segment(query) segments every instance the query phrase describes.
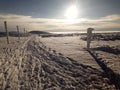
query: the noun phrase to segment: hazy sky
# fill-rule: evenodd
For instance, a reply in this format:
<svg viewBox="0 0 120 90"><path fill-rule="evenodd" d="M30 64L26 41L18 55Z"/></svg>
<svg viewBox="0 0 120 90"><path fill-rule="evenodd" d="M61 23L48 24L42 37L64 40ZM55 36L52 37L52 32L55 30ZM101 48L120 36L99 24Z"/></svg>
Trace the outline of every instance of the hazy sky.
<svg viewBox="0 0 120 90"><path fill-rule="evenodd" d="M0 0L0 30L4 30L3 21L7 20L10 29L13 30L15 29L15 25L17 25L21 26L21 28L25 27L30 29L48 30L82 30L87 28L88 27L92 27L96 29L102 29L106 30L113 29L115 30L120 29L120 0ZM66 11L71 5L75 5L77 8L79 13L78 17L74 20L67 20L65 16Z"/></svg>

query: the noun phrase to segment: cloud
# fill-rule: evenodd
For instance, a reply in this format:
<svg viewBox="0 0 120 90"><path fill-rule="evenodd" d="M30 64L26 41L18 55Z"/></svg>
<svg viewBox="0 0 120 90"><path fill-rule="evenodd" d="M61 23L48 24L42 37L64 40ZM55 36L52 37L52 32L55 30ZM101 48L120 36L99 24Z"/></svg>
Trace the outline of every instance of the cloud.
<svg viewBox="0 0 120 90"><path fill-rule="evenodd" d="M16 25L19 25L21 31L24 29L22 28L27 28L29 30L45 30L49 31L54 30L52 31L59 30L84 30L88 28L88 27L92 27L96 29L110 29L115 28L113 29L118 28L116 29L120 28L120 15L111 15L95 19L87 18L81 18L73 20L63 19L59 19L43 18L34 18L31 16L17 15L11 14L3 15L5 14L0 14L0 30L4 30L4 23L2 22L7 21L8 23L8 29L11 30L16 30Z"/></svg>
<svg viewBox="0 0 120 90"><path fill-rule="evenodd" d="M108 15L110 16L103 17L99 20L102 21L107 21L108 22L109 21L113 21L111 22L116 21L120 21L120 15Z"/></svg>

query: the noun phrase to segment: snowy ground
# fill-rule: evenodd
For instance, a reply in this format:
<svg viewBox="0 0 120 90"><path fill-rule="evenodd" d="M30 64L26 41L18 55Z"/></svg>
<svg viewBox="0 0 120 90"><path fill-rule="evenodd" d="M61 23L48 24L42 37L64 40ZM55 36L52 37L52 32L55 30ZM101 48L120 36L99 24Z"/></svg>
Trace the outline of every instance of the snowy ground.
<svg viewBox="0 0 120 90"><path fill-rule="evenodd" d="M115 86L107 77L105 73L101 70L99 66L89 53L83 49L86 47L85 42L85 41L80 40L79 37L57 37L51 38L30 37L25 39L24 38L20 41L22 42L17 42L17 38L11 38L11 42L8 46L4 40L4 38L0 38L0 89L5 90L115 90Z"/></svg>
<svg viewBox="0 0 120 90"><path fill-rule="evenodd" d="M109 68L110 68L115 72L119 74L120 74L120 54L116 54L103 51L99 50L95 50L95 51L98 55L98 56L102 58ZM120 50L120 40L116 40L114 41L93 41L91 47L94 48L100 46L98 47L105 45L109 45L107 46L114 47L112 46L116 47L117 46Z"/></svg>
<svg viewBox="0 0 120 90"><path fill-rule="evenodd" d="M62 53L63 54L67 57L69 57L75 60L80 63L85 64L83 65L88 65L94 68L96 68L100 70L100 67L98 65L86 50L85 51L86 45L86 41L81 40L79 36L75 36L73 37L58 37L42 38L41 40L45 45L57 51L58 52Z"/></svg>

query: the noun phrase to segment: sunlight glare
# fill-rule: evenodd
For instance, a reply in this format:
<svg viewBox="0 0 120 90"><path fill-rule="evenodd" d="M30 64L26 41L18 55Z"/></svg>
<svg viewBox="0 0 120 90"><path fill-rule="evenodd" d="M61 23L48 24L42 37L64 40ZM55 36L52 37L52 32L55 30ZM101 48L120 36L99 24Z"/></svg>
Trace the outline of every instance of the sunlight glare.
<svg viewBox="0 0 120 90"><path fill-rule="evenodd" d="M77 18L78 14L78 11L77 7L73 5L74 6L69 7L66 12L65 15L68 19L73 19Z"/></svg>

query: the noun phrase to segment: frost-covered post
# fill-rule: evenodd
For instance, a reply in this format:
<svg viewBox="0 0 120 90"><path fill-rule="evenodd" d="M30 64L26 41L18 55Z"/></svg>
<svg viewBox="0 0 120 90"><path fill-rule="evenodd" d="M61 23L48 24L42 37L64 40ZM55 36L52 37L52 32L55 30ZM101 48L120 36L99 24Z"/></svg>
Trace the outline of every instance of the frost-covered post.
<svg viewBox="0 0 120 90"><path fill-rule="evenodd" d="M5 28L6 32L7 44L9 44L9 36L8 38L9 35L7 27L7 21L4 21Z"/></svg>
<svg viewBox="0 0 120 90"><path fill-rule="evenodd" d="M17 27L18 36L18 40L20 40L20 37L19 26L15 26Z"/></svg>
<svg viewBox="0 0 120 90"><path fill-rule="evenodd" d="M91 28L88 28L87 31L87 49L89 50L90 49L90 45L92 37L92 31L95 29Z"/></svg>

